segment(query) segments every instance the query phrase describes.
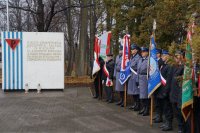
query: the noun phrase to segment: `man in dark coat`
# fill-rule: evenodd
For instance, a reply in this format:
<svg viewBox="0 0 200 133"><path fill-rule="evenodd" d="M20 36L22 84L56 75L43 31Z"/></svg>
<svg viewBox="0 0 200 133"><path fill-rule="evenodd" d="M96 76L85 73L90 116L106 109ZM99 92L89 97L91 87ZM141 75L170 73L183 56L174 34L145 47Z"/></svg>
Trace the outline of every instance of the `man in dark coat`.
<svg viewBox="0 0 200 133"><path fill-rule="evenodd" d="M149 51L148 48L142 47L141 50L141 55L142 57L139 62L137 68L137 84L139 87L139 94L141 107L139 113L140 114L144 116L150 115L149 114L149 107L148 90L148 82L147 77L148 61L148 55Z"/></svg>
<svg viewBox="0 0 200 133"><path fill-rule="evenodd" d="M106 68L109 74L109 77L107 77L105 71L103 74L103 78L101 79L103 79L105 94L106 92L106 98L107 96L106 100L108 103L112 103L113 98L112 100L113 85L113 81L114 69L115 63L113 59L113 54L109 53L111 54L107 54L106 64Z"/></svg>
<svg viewBox="0 0 200 133"><path fill-rule="evenodd" d="M118 105L122 107L124 106L124 85L121 85L120 81L119 83L120 76L121 64L122 60L123 46L120 45L119 50L119 54L116 58L115 63L114 76L116 80L115 85L115 91L118 92L119 92L120 96L120 101L115 104Z"/></svg>
<svg viewBox="0 0 200 133"><path fill-rule="evenodd" d="M193 108L194 112L194 122L195 120L194 124L195 128L195 133L200 133L200 125L199 127L200 123L199 119L200 117L200 97L196 96L194 98L194 110ZM196 87L198 88L200 85L199 83L198 85L198 80L200 80L199 78L200 74L200 63L198 59L197 62L195 64L195 69L197 81ZM198 93L200 93L199 91Z"/></svg>
<svg viewBox="0 0 200 133"><path fill-rule="evenodd" d="M176 55L175 58L176 63L172 68L172 75L169 77L173 78L171 80L170 100L173 106L173 109L175 109L177 119L178 119L178 133L190 133L189 121L185 122L181 111L182 97L182 81L184 70L184 66L183 57L184 53L181 51L177 51L175 55Z"/></svg>
<svg viewBox="0 0 200 133"><path fill-rule="evenodd" d="M96 98L94 99L98 98L102 98L102 75L104 63L104 61L100 56L98 60L100 64L100 70L96 73L94 75L95 79L94 80L95 94L96 95L92 98Z"/></svg>
<svg viewBox="0 0 200 133"><path fill-rule="evenodd" d="M139 111L139 89L136 83L137 73L137 66L139 62L139 61L141 58L140 54L139 56L140 47L139 47L136 45L132 44L131 47L131 56L130 60L131 72L131 76L128 81L128 94L132 96L133 98L134 103L133 106L129 107L129 109L133 109L135 111Z"/></svg>
<svg viewBox="0 0 200 133"><path fill-rule="evenodd" d="M160 70L161 67L164 63L163 59L161 58L162 54L162 50L160 49L156 49L156 54L157 52L156 56L157 54L158 65Z"/></svg>
<svg viewBox="0 0 200 133"><path fill-rule="evenodd" d="M157 101L159 105L159 106L162 110L165 118L165 122L162 126L161 124L162 131L168 131L172 130L172 126L173 114L172 104L170 102L169 95L171 83L171 68L169 64L168 63L169 55L168 51L164 50L163 49L162 55L162 59L164 63L162 65L160 69L161 76L162 82L162 86L157 89L156 94ZM162 117L161 115L160 117Z"/></svg>
<svg viewBox="0 0 200 133"><path fill-rule="evenodd" d="M163 109L161 103L160 103L158 98L157 97L156 92L154 93L155 105L155 110L156 114L154 119L154 123L159 123L163 121L162 118L163 113ZM160 49L156 49L157 57L158 65L160 70L161 67L164 63L161 57L162 53L162 50ZM160 88L159 86L158 90Z"/></svg>

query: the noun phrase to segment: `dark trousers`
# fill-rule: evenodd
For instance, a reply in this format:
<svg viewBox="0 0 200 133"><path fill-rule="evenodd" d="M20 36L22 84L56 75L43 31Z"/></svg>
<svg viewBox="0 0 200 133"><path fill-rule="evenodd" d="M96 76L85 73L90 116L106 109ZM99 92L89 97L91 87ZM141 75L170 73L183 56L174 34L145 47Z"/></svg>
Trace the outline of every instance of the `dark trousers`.
<svg viewBox="0 0 200 133"><path fill-rule="evenodd" d="M200 133L200 97L195 97L194 100L194 119L195 133Z"/></svg>
<svg viewBox="0 0 200 133"><path fill-rule="evenodd" d="M174 103L173 105L176 113L176 115L178 122L178 130L182 130L183 133L191 133L191 125L190 122L191 124L191 119L189 118L185 123L185 121L182 114L181 110L182 109L178 107L177 104L178 103Z"/></svg>
<svg viewBox="0 0 200 133"><path fill-rule="evenodd" d="M124 91L120 91L119 94L120 92L120 98L123 103L124 99Z"/></svg>
<svg viewBox="0 0 200 133"><path fill-rule="evenodd" d="M154 100L155 98L155 107L156 117L162 117L163 113L163 106L164 108L163 103L165 101L155 96Z"/></svg>
<svg viewBox="0 0 200 133"><path fill-rule="evenodd" d="M95 92L95 96L98 97L100 96L98 95L102 96L102 81L100 76L97 76L94 81ZM99 91L100 91L100 92L99 93Z"/></svg>
<svg viewBox="0 0 200 133"><path fill-rule="evenodd" d="M159 99L161 100L161 104L163 111L164 116L166 121L171 122L172 122L173 118L173 110L172 105L169 99L169 97L167 97L163 99Z"/></svg>
<svg viewBox="0 0 200 133"><path fill-rule="evenodd" d="M134 103L138 103L139 101L139 95L132 95Z"/></svg>
<svg viewBox="0 0 200 133"><path fill-rule="evenodd" d="M109 86L104 85L104 89L106 94L106 99L108 100L112 100L112 96L113 88L112 86L107 87Z"/></svg>
<svg viewBox="0 0 200 133"><path fill-rule="evenodd" d="M140 99L140 102L141 108L148 107L146 108L150 108L150 99Z"/></svg>

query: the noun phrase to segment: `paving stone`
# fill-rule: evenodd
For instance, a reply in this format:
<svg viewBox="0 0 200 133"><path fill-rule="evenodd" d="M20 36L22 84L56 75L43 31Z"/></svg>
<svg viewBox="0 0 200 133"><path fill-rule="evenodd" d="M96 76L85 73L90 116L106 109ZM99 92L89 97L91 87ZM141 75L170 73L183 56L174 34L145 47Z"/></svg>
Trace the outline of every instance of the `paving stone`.
<svg viewBox="0 0 200 133"><path fill-rule="evenodd" d="M150 133L161 132L159 128L158 129L159 124L154 125L152 129L149 125L149 117L145 117L139 116L134 112L127 109L121 108L113 103L111 104L91 98L91 94L89 88L80 87L78 88L67 88L63 91L44 91L43 90L41 94L37 94L36 91L32 91L27 94L23 92L4 92L0 91L0 133L146 133L146 132ZM174 133L176 130L174 131L169 133Z"/></svg>

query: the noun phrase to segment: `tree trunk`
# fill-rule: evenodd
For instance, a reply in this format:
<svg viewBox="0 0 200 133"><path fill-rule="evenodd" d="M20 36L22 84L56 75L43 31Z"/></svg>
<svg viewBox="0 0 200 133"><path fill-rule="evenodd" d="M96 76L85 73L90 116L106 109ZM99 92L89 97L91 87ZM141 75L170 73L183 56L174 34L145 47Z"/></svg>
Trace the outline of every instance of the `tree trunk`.
<svg viewBox="0 0 200 133"><path fill-rule="evenodd" d="M95 15L95 11L96 7L91 7L90 10L90 56L89 63L90 67L89 71L90 73L88 74L91 74L92 70L92 65L91 67L92 62L94 59L94 43L95 39L96 27L97 20ZM94 6L96 4L96 0L91 0L91 4L94 3Z"/></svg>
<svg viewBox="0 0 200 133"><path fill-rule="evenodd" d="M68 60L67 75L71 75L72 69L73 71L74 52L74 45L72 31L72 25L71 12L71 8L69 8L66 13L68 14L66 14L67 16L67 23L68 39L68 46L69 48L68 53L69 57ZM71 0L68 0L68 6L71 6Z"/></svg>
<svg viewBox="0 0 200 133"><path fill-rule="evenodd" d="M87 40L87 36L88 32L87 34L88 18L88 9L86 8L81 8L80 20L81 24L80 31L80 38L79 42L78 55L79 55L78 57L79 61L78 59L76 66L77 67L76 71L77 70L76 74L79 76L87 75L86 74L85 70L86 66L87 68L85 58L87 53L86 52L86 45L88 45ZM88 0L82 0L80 4L84 6L87 5Z"/></svg>
<svg viewBox="0 0 200 133"><path fill-rule="evenodd" d="M43 32L44 30L44 7L43 0L37 0L37 25L36 23L38 32Z"/></svg>

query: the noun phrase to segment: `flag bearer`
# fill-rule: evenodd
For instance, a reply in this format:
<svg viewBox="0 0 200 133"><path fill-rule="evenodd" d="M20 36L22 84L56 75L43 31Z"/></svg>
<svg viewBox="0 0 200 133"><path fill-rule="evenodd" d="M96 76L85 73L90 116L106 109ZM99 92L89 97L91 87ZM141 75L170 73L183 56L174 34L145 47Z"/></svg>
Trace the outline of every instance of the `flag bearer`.
<svg viewBox="0 0 200 133"><path fill-rule="evenodd" d="M107 54L106 61L106 66L105 66L108 72L108 76L105 75L105 72L103 77L104 82L104 86L105 92L107 97L106 100L108 103L112 103L113 98L112 100L113 85L113 79L114 69L115 63L113 59L113 54L109 53L111 54Z"/></svg>
<svg viewBox="0 0 200 133"><path fill-rule="evenodd" d="M120 74L121 66L122 56L123 50L123 46L120 45L119 50L119 54L116 58L115 62L114 77L116 78L115 89L118 93L119 91L120 97L120 101L116 103L118 104L115 105L118 105L122 107L124 106L124 85L121 85L120 81L119 83Z"/></svg>
<svg viewBox="0 0 200 133"><path fill-rule="evenodd" d="M182 114L181 110L182 98L182 81L184 70L184 66L183 57L184 53L183 52L179 50L180 51L176 51L175 56L175 60L176 64L173 66L172 71L172 75L169 77L172 77L171 82L170 100L172 104L176 110L173 112L177 112L178 126L178 133L189 133L189 129L190 129L189 125L185 122L183 117Z"/></svg>
<svg viewBox="0 0 200 133"><path fill-rule="evenodd" d="M102 94L102 77L103 67L105 62L104 61L100 56L98 60L100 65L100 70L94 75L95 77L94 82L95 92L95 96L93 98L97 99L95 98L101 98Z"/></svg>
<svg viewBox="0 0 200 133"><path fill-rule="evenodd" d="M157 92L156 90L154 94L155 104L155 109L156 115L155 113L154 123L159 123L163 121L162 117L163 113L163 108L161 107L163 107L160 102L159 99L158 97L157 99ZM162 50L160 49L156 49L156 52L158 64L159 69L160 69L164 62L163 61L161 57L162 53ZM159 86L158 90L160 88Z"/></svg>
<svg viewBox="0 0 200 133"><path fill-rule="evenodd" d="M200 117L200 97L198 96L195 96L194 99L194 110L193 108L194 112L194 122L195 120L194 125L195 129L195 133L200 133L200 125L199 127L200 123L199 119ZM198 94L199 96L200 90L200 63L198 58L195 64L195 71L197 80L196 82L196 86L198 89Z"/></svg>
<svg viewBox="0 0 200 133"><path fill-rule="evenodd" d="M135 111L139 111L139 89L136 83L137 73L137 66L139 62L139 61L141 58L140 54L139 56L140 47L139 47L136 45L132 44L131 47L131 56L130 60L131 68L132 73L131 71L131 76L128 82L128 94L133 96L134 103L133 106L129 107L129 109L133 109Z"/></svg>
<svg viewBox="0 0 200 133"><path fill-rule="evenodd" d="M165 122L159 127L163 130L161 131L168 131L172 130L172 125L173 115L172 104L170 103L169 96L171 81L171 68L169 64L168 65L169 55L168 51L164 50L162 52L162 59L164 63L161 65L160 70L162 83L161 87L158 88L156 93L157 101L160 106L161 109L163 109L163 113L165 118Z"/></svg>
<svg viewBox="0 0 200 133"><path fill-rule="evenodd" d="M138 73L137 79L137 83L139 87L139 96L141 104L141 108L140 109L139 114L145 116L149 115L149 107L148 92L148 88L147 73L148 59L149 49L144 47L142 47L141 50L141 55L142 57L139 62L137 68L137 75Z"/></svg>

